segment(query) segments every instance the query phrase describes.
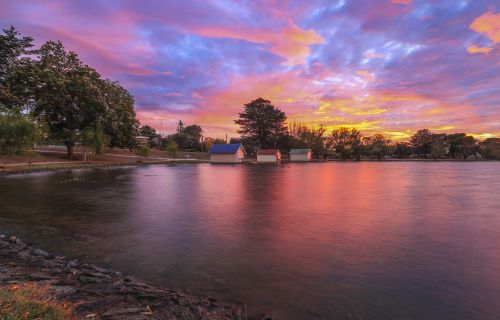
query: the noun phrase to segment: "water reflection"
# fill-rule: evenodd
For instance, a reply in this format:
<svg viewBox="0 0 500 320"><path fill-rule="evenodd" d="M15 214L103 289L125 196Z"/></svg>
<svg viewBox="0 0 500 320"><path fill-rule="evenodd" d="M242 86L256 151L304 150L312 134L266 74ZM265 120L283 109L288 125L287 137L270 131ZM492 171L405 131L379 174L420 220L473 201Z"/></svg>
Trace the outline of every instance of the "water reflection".
<svg viewBox="0 0 500 320"><path fill-rule="evenodd" d="M286 164L274 166L234 165L185 165L106 169L0 177L0 228L14 232L54 252L76 256L85 255L88 261L110 266L169 287L184 288L193 293L214 295L229 302L246 303L251 312L272 312L284 319L327 319L348 314L366 319L496 319L500 311L498 300L500 293L500 228L498 163L330 163L326 164Z"/></svg>

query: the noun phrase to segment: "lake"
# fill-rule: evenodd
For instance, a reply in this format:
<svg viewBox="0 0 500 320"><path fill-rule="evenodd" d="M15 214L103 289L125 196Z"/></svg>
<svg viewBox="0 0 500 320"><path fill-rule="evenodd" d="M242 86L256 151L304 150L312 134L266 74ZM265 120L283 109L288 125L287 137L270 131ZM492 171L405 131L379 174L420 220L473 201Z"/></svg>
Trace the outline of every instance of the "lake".
<svg viewBox="0 0 500 320"><path fill-rule="evenodd" d="M186 289L189 293L213 296L229 303L246 304L249 314L270 313L284 319L454 319L498 319L500 315L500 162L348 162L269 165L165 165L26 174L0 177L0 231L14 233L21 238L53 253L79 257L85 261L109 267L171 289Z"/></svg>

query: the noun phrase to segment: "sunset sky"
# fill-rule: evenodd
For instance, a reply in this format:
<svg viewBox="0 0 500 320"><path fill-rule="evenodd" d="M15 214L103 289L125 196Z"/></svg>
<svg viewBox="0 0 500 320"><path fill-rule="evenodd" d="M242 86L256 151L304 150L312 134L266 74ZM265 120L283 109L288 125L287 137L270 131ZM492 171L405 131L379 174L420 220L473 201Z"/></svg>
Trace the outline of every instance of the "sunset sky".
<svg viewBox="0 0 500 320"><path fill-rule="evenodd" d="M328 127L353 126L365 133L381 132L396 140L408 137L417 128L428 128L438 132L467 132L483 137L500 134L500 2L496 0L370 0L238 1L221 0L179 1L17 1L0 0L0 24L3 29L13 24L22 34L34 36L37 45L49 40L61 40L68 49L77 52L83 61L96 69L105 77L120 81L135 97L138 116L142 123L149 124L166 133L173 131L179 118L188 124L199 123L206 131L205 136L221 137L225 134L236 136L234 121L245 103L259 97L267 98L288 114L290 120L313 126L322 124Z"/></svg>

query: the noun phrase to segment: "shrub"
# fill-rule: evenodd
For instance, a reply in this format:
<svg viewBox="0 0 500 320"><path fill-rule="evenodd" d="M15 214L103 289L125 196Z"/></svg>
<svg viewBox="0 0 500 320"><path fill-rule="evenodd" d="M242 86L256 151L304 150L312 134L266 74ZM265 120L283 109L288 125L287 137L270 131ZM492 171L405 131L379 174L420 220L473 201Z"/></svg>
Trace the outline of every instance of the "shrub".
<svg viewBox="0 0 500 320"><path fill-rule="evenodd" d="M142 157L149 157L151 154L151 148L147 145L140 145L136 150L136 154Z"/></svg>
<svg viewBox="0 0 500 320"><path fill-rule="evenodd" d="M167 157L174 158L176 157L178 149L178 147L177 143L171 142L165 146L165 152L167 156Z"/></svg>
<svg viewBox="0 0 500 320"><path fill-rule="evenodd" d="M19 115L0 115L0 153L5 154L11 154L19 152L23 149L33 147L39 136L39 131L34 121L25 116Z"/></svg>

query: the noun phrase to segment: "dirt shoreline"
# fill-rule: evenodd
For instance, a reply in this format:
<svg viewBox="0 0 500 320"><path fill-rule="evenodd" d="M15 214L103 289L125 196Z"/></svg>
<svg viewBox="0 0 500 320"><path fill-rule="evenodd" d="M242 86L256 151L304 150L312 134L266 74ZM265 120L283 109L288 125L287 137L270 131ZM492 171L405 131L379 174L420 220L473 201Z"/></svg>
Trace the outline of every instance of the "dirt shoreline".
<svg viewBox="0 0 500 320"><path fill-rule="evenodd" d="M75 316L81 319L203 319L209 320L232 319L247 319L245 311L236 306L219 303L216 299L208 297L198 297L174 290L159 288L131 277L125 276L116 271L98 267L61 256L53 256L44 251L28 245L13 236L10 237L0 234L0 286L5 286L13 284L34 283L38 285L48 286L50 295L58 300L68 302L73 306ZM274 319L269 316L262 315L256 319Z"/></svg>
<svg viewBox="0 0 500 320"><path fill-rule="evenodd" d="M40 172L63 171L78 169L86 169L103 168L120 167L165 164L192 164L211 163L207 160L187 160L180 159L176 160L160 160L162 161L147 160L136 162L108 162L104 161L92 162L70 162L53 164L53 163L28 164L12 165L0 165L0 176L4 175L21 174ZM358 161L351 160L345 161L338 159L331 159L327 161L319 160L312 161L308 163L334 163L355 162L359 163L364 162L377 162L381 163L386 162L392 163L397 162L481 162L498 162L494 160L471 160L449 159L385 159L381 160L365 159ZM258 164L254 161L245 161L244 164ZM283 161L283 164L287 164L292 162L287 161Z"/></svg>

